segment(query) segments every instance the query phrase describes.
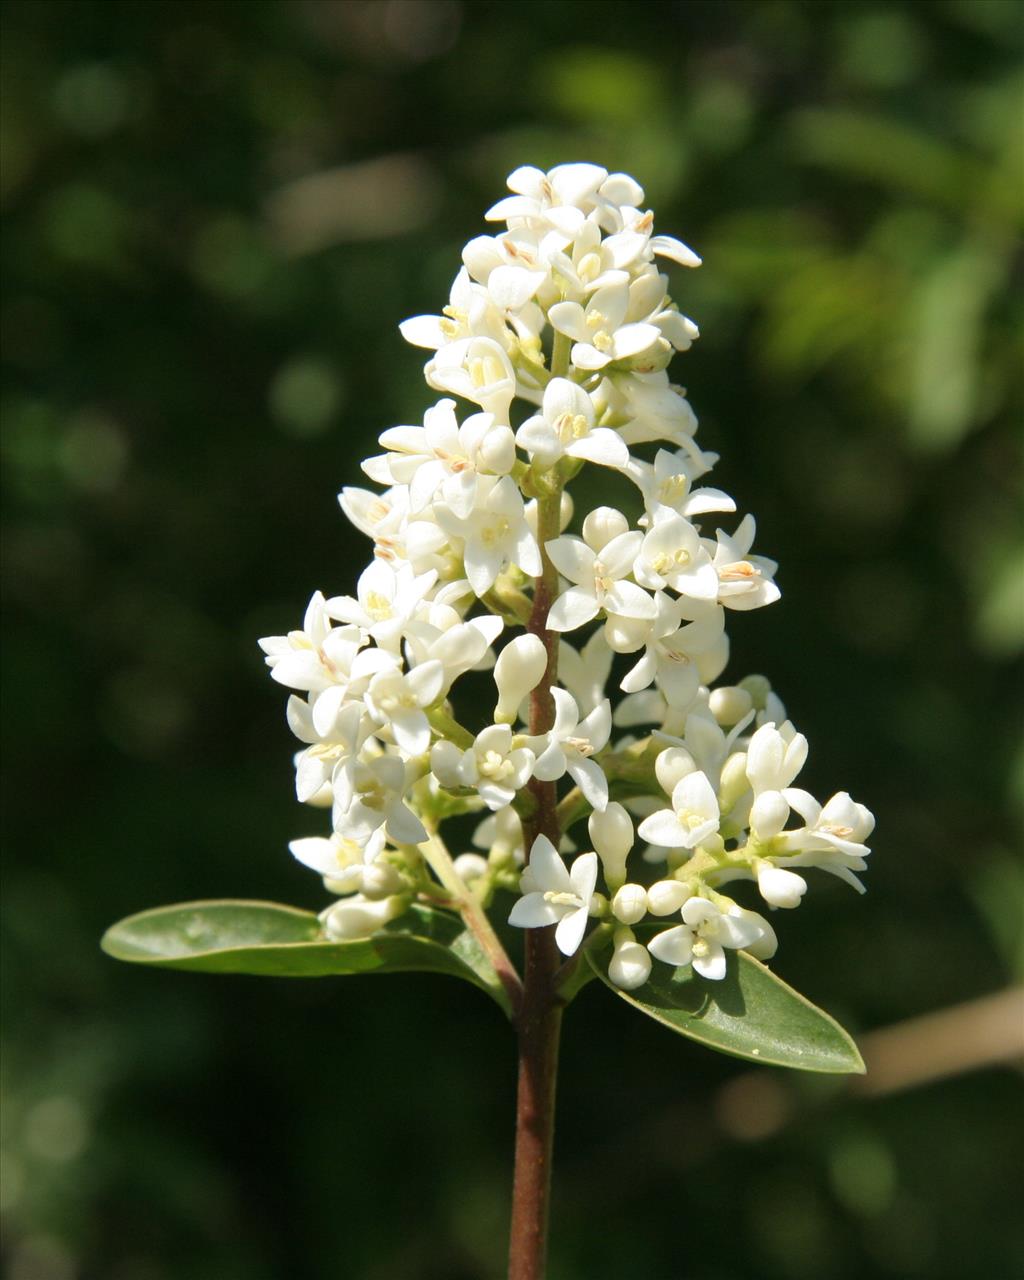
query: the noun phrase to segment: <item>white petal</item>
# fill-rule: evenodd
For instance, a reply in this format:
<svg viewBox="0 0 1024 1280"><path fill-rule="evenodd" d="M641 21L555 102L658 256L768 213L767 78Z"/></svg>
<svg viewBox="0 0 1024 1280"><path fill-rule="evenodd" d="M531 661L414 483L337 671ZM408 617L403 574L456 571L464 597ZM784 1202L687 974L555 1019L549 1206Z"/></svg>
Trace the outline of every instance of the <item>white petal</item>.
<svg viewBox="0 0 1024 1280"><path fill-rule="evenodd" d="M607 779L600 767L594 760L567 757L567 771L579 787L588 803L599 812L604 810L608 803L608 786Z"/></svg>
<svg viewBox="0 0 1024 1280"><path fill-rule="evenodd" d="M597 616L599 610L596 598L592 593L581 587L575 585L561 595L554 603L549 611L546 623L548 629L560 632L571 631L585 624Z"/></svg>
<svg viewBox="0 0 1024 1280"><path fill-rule="evenodd" d="M564 916L558 923L555 933L555 941L558 948L564 955L571 956L577 951L582 941L588 922L588 913L586 907L582 907Z"/></svg>
<svg viewBox="0 0 1024 1280"><path fill-rule="evenodd" d="M609 428L596 428L587 435L576 441L565 450L571 456L581 458L602 465L621 468L628 462L629 456L628 448L620 435Z"/></svg>
<svg viewBox="0 0 1024 1280"><path fill-rule="evenodd" d="M720 944L713 942L707 942L708 951L705 955L693 958L693 969L705 979L718 981L726 976L727 966L725 953Z"/></svg>
<svg viewBox="0 0 1024 1280"><path fill-rule="evenodd" d="M687 927L680 925L656 935L648 944L648 949L655 958L674 967L684 966L691 962L692 955L693 931Z"/></svg>
<svg viewBox="0 0 1024 1280"><path fill-rule="evenodd" d="M555 923L561 918L562 911L553 904L546 901L542 892L532 892L519 899L513 906L509 916L509 924L520 928L545 927Z"/></svg>
<svg viewBox="0 0 1024 1280"><path fill-rule="evenodd" d="M672 810L663 809L645 818L638 827L638 836L651 843L669 848L680 848L687 847L690 836L690 829L682 824Z"/></svg>

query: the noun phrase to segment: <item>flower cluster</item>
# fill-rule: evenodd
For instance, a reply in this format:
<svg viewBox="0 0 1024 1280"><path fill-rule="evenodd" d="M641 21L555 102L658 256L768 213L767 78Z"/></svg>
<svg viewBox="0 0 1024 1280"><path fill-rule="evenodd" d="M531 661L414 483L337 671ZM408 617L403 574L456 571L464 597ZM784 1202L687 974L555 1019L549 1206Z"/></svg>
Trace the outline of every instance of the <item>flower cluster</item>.
<svg viewBox="0 0 1024 1280"><path fill-rule="evenodd" d="M795 908L807 888L799 867L827 870L859 889L873 818L844 792L822 805L795 784L808 748L763 676L715 687L728 662L727 616L778 600L774 562L754 553L755 521L747 515L729 532L716 525L737 510L730 496L702 482L718 459L696 444L697 417L666 368L699 334L670 298L663 265L698 267L700 259L679 240L656 234L637 182L589 163L517 170L487 217L501 228L469 241L442 315L414 317L400 327L407 341L428 351L425 382L441 396L418 424L389 428L363 469L383 492L347 487L339 497L344 514L374 545L353 596L312 596L301 629L261 641L272 677L290 690L287 722L303 746L295 758L298 800L331 810L330 835L293 841L293 856L320 874L336 901L321 917L328 938L361 937L399 918L416 899L455 905L468 894L486 909L500 892L519 891L508 920L524 928L552 926L564 955L576 954L594 920L614 984L629 989L645 983L655 961L720 980L730 948L768 959L777 945L769 920L721 891L736 881L751 881L768 908ZM567 486L587 464L601 468L602 489L615 501L576 519ZM473 838L478 850L450 859L438 829L444 821L486 811ZM534 819L538 784L557 788L559 830L539 834ZM471 671L493 682L493 698L458 709L453 687ZM587 849L576 853L574 827L586 821ZM609 683L623 694L612 710Z"/></svg>

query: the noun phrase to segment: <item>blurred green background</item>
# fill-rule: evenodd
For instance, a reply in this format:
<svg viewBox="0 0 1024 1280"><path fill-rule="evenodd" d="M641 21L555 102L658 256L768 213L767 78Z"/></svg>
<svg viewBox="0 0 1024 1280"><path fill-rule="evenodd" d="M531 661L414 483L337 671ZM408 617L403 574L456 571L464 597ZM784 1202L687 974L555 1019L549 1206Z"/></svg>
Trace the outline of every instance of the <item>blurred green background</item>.
<svg viewBox="0 0 1024 1280"><path fill-rule="evenodd" d="M282 692L264 676L255 638L295 626L311 590L349 591L369 549L334 502L384 427L419 419L428 397L397 321L443 303L460 251L515 164L590 159L640 178L661 227L704 255L703 271L673 273L674 291L704 336L672 369L688 386L723 486L759 518L759 549L780 559L781 605L733 620L733 676L765 670L813 745L806 785L822 796L846 787L879 816L866 899L818 878L803 910L781 920L777 971L860 1033L1007 989L1022 976L1018 660L1024 632L1019 514L1022 7L1013 0L778 0L515 4L477 0L23 0L3 5L5 728L4 1267L11 1280L489 1280L502 1272L515 1068L510 1031L476 991L427 976L295 983L133 971L101 956L97 938L114 918L152 904L225 894L321 906L318 882L287 855L287 839L320 830L318 816L295 806ZM1015 1185L1021 1115L1019 1062L868 1094L732 1062L675 1039L591 986L566 1020L556 1167L551 1280L795 1280L1021 1274L1024 1250ZM940 1039L954 1055L976 1046L978 1026L959 1014ZM928 1076L929 1053L904 1046L903 1069Z"/></svg>

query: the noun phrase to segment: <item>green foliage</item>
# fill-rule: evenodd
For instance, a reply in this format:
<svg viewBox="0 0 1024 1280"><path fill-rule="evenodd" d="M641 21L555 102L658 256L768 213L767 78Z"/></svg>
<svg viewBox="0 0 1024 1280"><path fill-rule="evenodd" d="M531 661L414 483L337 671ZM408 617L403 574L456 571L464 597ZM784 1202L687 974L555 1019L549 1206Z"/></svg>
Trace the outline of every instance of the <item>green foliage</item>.
<svg viewBox="0 0 1024 1280"><path fill-rule="evenodd" d="M228 973L297 978L419 971L459 977L487 992L508 1012L508 1000L494 970L471 934L450 914L417 905L368 939L337 942L324 940L316 914L278 904L225 900L187 903L152 909L128 917L108 929L102 940L103 949L116 959L149 966L215 973Z"/></svg>
<svg viewBox="0 0 1024 1280"><path fill-rule="evenodd" d="M745 953L729 953L726 977L719 981L706 981L689 967L673 969L657 964L646 984L629 992L616 987L607 976L607 958L587 951L587 959L597 976L626 1003L670 1029L714 1050L763 1064L831 1074L864 1072L864 1064L852 1039L832 1018L786 984L768 968Z"/></svg>

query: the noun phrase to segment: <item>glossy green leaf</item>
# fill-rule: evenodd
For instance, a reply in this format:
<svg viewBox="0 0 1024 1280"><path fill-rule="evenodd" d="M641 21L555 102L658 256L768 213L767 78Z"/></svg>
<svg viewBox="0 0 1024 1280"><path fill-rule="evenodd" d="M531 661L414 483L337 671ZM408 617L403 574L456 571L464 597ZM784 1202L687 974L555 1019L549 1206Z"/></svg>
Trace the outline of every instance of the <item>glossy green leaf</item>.
<svg viewBox="0 0 1024 1280"><path fill-rule="evenodd" d="M366 973L421 971L443 973L462 978L487 991L508 1013L509 1001L495 971L474 937L454 915L417 905L370 938L340 942L324 941L316 914L273 903L221 900L171 905L138 913L115 924L104 935L101 945L108 954L120 960L165 968L284 977L316 977Z"/></svg>
<svg viewBox="0 0 1024 1280"><path fill-rule="evenodd" d="M607 949L585 953L597 976L624 1001L675 1031L720 1052L766 1064L827 1073L863 1073L864 1064L853 1040L833 1018L795 991L762 964L743 952L729 952L726 978L712 982L697 976L690 965L674 969L656 962L648 982L633 991L624 991L612 984L607 975Z"/></svg>

